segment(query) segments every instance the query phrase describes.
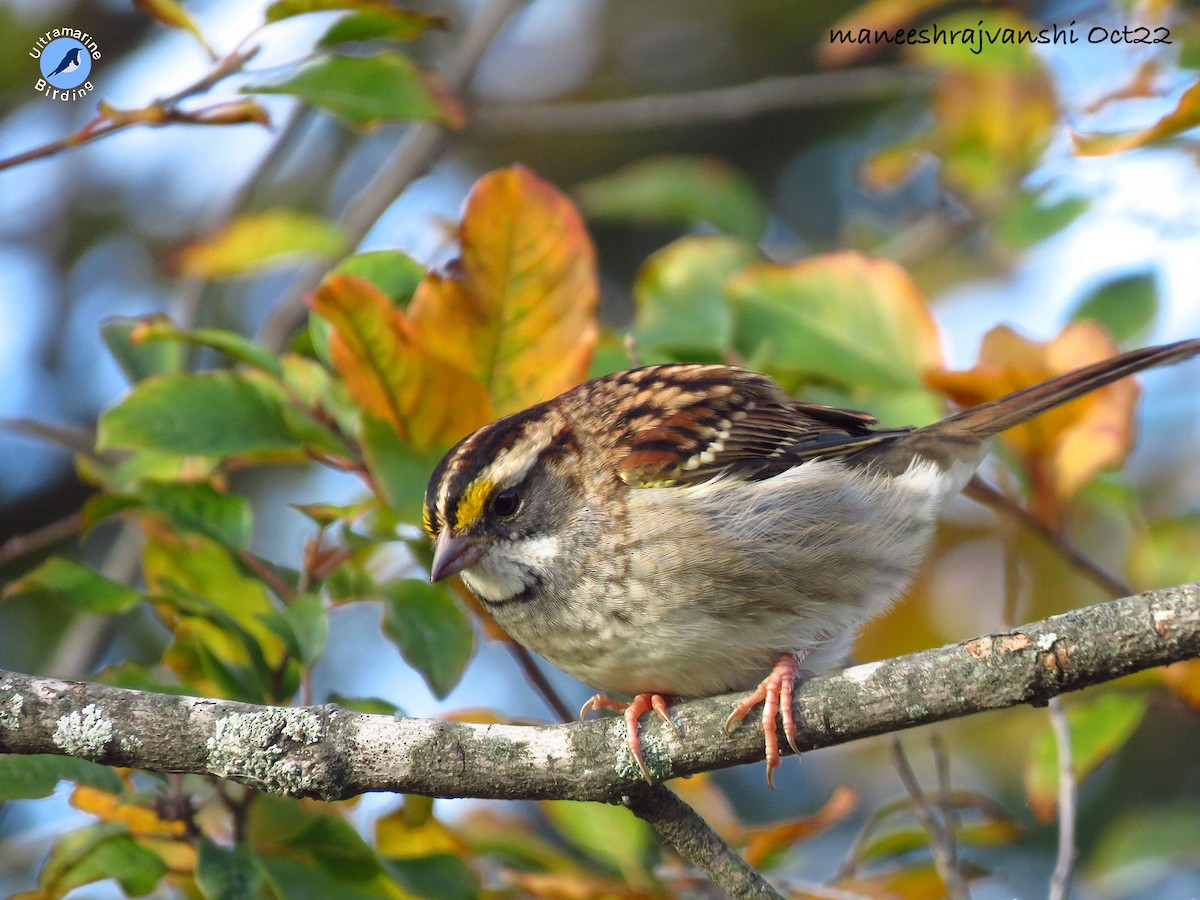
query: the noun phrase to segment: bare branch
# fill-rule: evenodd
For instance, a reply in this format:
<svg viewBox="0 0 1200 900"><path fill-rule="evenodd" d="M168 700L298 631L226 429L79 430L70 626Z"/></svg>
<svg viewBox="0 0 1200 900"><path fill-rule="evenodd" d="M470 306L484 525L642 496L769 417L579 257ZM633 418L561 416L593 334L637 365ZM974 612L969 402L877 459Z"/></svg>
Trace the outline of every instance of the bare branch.
<svg viewBox="0 0 1200 900"><path fill-rule="evenodd" d="M1064 707L1059 698L1051 698L1048 711L1056 745L1058 765L1058 841L1057 856L1048 894L1049 900L1065 900L1069 896L1076 853L1075 839L1076 827L1076 780L1074 772L1072 747L1069 726Z"/></svg>
<svg viewBox="0 0 1200 900"><path fill-rule="evenodd" d="M969 897L969 892L964 878L955 861L950 839L947 834L944 824L935 813L933 805L925 794L905 754L901 740L897 735L892 735L891 746L895 767L906 790L913 803L913 810L929 839L929 846L938 872L946 888L947 895L958 900Z"/></svg>
<svg viewBox="0 0 1200 900"><path fill-rule="evenodd" d="M369 791L402 791L443 797L562 798L619 802L639 783L640 773L630 756L621 719L555 726L486 725L357 714L330 705L298 708L262 707L230 701L156 694L0 672L0 752L66 754L124 767L218 775L275 793L341 799ZM801 749L812 749L1026 702L1041 706L1057 695L1200 654L1200 596L1194 584L1087 607L1011 630L811 679L796 687L795 708ZM721 731L734 696L681 703L672 712L683 736L649 717L642 725L643 746L650 771L661 780L763 759L762 726L748 721L728 739Z"/></svg>
<svg viewBox="0 0 1200 900"><path fill-rule="evenodd" d="M486 138L536 133L576 133L624 131L745 120L765 113L884 99L914 91L926 91L935 83L932 71L897 66L861 68L766 79L722 88L612 100L502 105L477 109L471 117L471 133Z"/></svg>

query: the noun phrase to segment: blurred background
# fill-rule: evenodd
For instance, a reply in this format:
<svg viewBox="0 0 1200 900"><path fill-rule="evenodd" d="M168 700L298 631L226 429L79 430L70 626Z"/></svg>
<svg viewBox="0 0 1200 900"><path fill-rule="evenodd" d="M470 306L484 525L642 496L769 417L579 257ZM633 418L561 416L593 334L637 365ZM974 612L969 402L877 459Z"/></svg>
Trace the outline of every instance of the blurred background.
<svg viewBox="0 0 1200 900"><path fill-rule="evenodd" d="M911 273L932 304L949 368L970 368L984 334L1002 322L1037 340L1051 340L1088 303L1129 315L1124 344L1155 343L1200 335L1200 195L1197 131L1134 140L1123 152L1083 155L1071 136L1144 130L1176 110L1200 63L1200 8L1167 2L863 5L746 0L531 0L499 32L465 95L469 122L367 230L360 249L401 248L429 267L450 261L461 202L480 173L518 161L580 199L599 253L603 320L618 333L630 327L638 270L649 256L683 234L718 230L711 210L693 211L677 197L647 211L625 201L605 178L650 158L685 180L696 157L717 169L734 218L778 262L848 247L896 260ZM92 489L74 473L72 440L89 446L97 415L128 387L98 332L106 317L163 311L181 323L260 335L305 270L301 263L243 277L206 280L179 274L179 249L243 212L284 207L339 219L412 126L385 124L364 133L284 95L259 95L273 125L139 127L0 172L0 415L10 427L0 430L0 543L71 521ZM201 78L213 64L188 30L168 27L126 1L0 3L0 158L75 133L104 101L119 109L140 108ZM1193 897L1200 893L1200 722L1177 696L1158 694L1129 738L1081 787L1081 896ZM1141 588L1200 577L1199 368L1193 363L1143 376L1137 448L1120 473L1102 475L1073 501L1068 525L1078 545ZM909 600L863 634L856 657L865 662L1002 628L1007 591L1015 592L1020 620L1037 618L1110 597L1027 534L964 500L948 516L934 561ZM956 786L995 798L1021 827L1020 838L968 850L989 873L974 884L975 897L1041 896L1054 863L1055 829L1028 809L1023 766L1035 736L1049 733L1044 710L1021 709L972 718L905 736L917 773L932 779L931 732L941 737ZM313 674L317 703L333 692L384 697L414 716L485 706L510 717L552 718L501 645L483 641L459 686L440 703L379 632L379 609L355 603L332 612L329 648ZM720 773L714 780L747 824L811 814L842 784L859 796L853 815L790 851L782 871L816 882L830 878L870 809L902 792L884 741L873 740L786 760L770 793L759 765ZM146 611L110 621L45 615L34 602L0 603L0 669L81 677L122 659L158 658L165 631ZM240 83L262 83L308 53L337 13L296 17L261 30L265 2L198 0L185 7L220 55L248 36L263 48L242 73L218 85L210 96L236 98ZM254 552L292 566L314 525L288 504L360 498L360 482L324 469L260 470L235 483L255 504ZM1075 28L1079 43L948 55L936 49L836 44L829 33L860 16L896 24L1002 22ZM0 807L0 893L30 887L52 835L85 816L57 797ZM101 49L87 99L63 103L36 94L29 48L45 30L65 25L89 31ZM436 70L483 2L411 3L449 19L405 51ZM117 580L135 577L138 547L116 526L103 526L72 551ZM1133 24L1170 28L1171 44L1088 43L1089 30ZM576 121L554 105L664 97L648 115L618 103ZM3 557L0 579L16 578L52 548ZM569 707L593 692L543 665ZM371 797L351 817L363 827L393 800ZM1131 837L1155 826L1171 838L1130 853ZM695 91L743 88L724 113L720 93L687 107ZM451 820L479 804L438 804ZM111 896L114 889L98 886L71 896Z"/></svg>

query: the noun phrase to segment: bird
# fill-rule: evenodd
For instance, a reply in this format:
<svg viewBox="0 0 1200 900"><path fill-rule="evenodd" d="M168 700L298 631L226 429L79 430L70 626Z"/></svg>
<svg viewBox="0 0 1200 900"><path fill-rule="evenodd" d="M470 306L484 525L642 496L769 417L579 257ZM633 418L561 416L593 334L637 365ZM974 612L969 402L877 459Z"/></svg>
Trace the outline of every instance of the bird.
<svg viewBox="0 0 1200 900"><path fill-rule="evenodd" d="M64 73L68 73L78 68L81 64L80 54L84 51L82 47L73 47L65 53L58 65L48 77L52 77Z"/></svg>
<svg viewBox="0 0 1200 900"><path fill-rule="evenodd" d="M844 665L859 628L903 596L930 547L938 515L972 478L993 436L1054 407L1147 368L1178 362L1200 353L1200 339L1129 351L957 413L922 427L885 428L870 414L793 400L772 378L735 365L678 363L644 366L597 378L478 429L449 450L432 472L424 498L423 525L434 544L430 581L457 576L512 638L600 692L581 711L608 709L624 712L629 750L647 782L654 783L641 748L637 721L651 710L670 725L669 702L747 691L725 722L727 735L761 702L768 782L781 761L777 716L789 745L798 752L791 700L796 680ZM634 698L628 703L611 699L610 692Z"/></svg>

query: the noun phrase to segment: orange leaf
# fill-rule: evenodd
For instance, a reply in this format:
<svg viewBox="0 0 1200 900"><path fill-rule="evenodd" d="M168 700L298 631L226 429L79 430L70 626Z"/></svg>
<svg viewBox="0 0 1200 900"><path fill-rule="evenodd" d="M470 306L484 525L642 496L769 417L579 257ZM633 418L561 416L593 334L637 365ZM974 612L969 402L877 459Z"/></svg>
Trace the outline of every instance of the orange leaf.
<svg viewBox="0 0 1200 900"><path fill-rule="evenodd" d="M427 350L411 320L371 283L354 275L333 275L323 283L311 300L312 309L329 321L333 329L330 339L330 357L356 403L364 410L388 422L402 439L423 447L448 444L490 420L491 407L482 386L470 375Z"/></svg>
<svg viewBox="0 0 1200 900"><path fill-rule="evenodd" d="M1120 463L1132 449L1134 408L1138 394L1137 385L1127 378L1041 415L1002 434L1000 439L1022 457L1033 483L1035 503L1040 513L1050 518L1059 503L1071 497L1102 469ZM999 326L985 335L975 368L963 372L933 371L926 375L927 383L964 407L973 406L1117 354L1118 349L1106 331L1092 320L1070 323L1056 338L1047 342L1030 341L1007 326Z"/></svg>
<svg viewBox="0 0 1200 900"><path fill-rule="evenodd" d="M560 393L584 379L597 336L596 310L599 294L594 250L579 213L567 197L523 167L517 166L483 175L469 195L460 229L461 259L450 274L430 274L420 283L408 312L423 337L428 351L478 379L489 390L497 415L507 414Z"/></svg>
<svg viewBox="0 0 1200 900"><path fill-rule="evenodd" d="M756 868L778 853L797 843L807 839L849 815L856 805L856 794L850 787L841 786L836 789L822 809L813 815L773 825L747 830L745 858L749 865Z"/></svg>
<svg viewBox="0 0 1200 900"><path fill-rule="evenodd" d="M1200 125L1200 80L1182 94L1175 108L1152 124L1144 128L1112 133L1086 134L1072 132L1071 136L1074 152L1080 156L1107 155L1160 142Z"/></svg>
<svg viewBox="0 0 1200 900"><path fill-rule="evenodd" d="M1161 675L1164 684L1185 704L1194 711L1200 712L1200 659L1193 659L1171 664L1157 670Z"/></svg>

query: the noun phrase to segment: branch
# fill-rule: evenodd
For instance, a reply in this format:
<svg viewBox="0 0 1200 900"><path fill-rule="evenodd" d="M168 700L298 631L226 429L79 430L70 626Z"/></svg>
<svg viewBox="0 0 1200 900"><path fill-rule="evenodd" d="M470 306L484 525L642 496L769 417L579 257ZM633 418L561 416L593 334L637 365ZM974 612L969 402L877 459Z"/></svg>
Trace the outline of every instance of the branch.
<svg viewBox="0 0 1200 900"><path fill-rule="evenodd" d="M342 799L368 791L394 791L443 797L550 798L620 802L640 783L640 772L628 754L623 723L618 718L558 726L485 725L351 713L336 706L264 707L224 700L167 695L0 672L0 752L71 755L107 764L153 770L219 775L272 793ZM1042 706L1052 697L1145 669L1200 655L1200 584L1159 590L1077 610L1020 628L814 678L797 686L794 703L800 749L812 749L980 712L1028 703ZM727 739L722 730L733 696L682 703L672 711L684 737L649 716L642 725L643 745L650 770L661 780L763 760L762 726L749 721Z"/></svg>
<svg viewBox="0 0 1200 900"><path fill-rule="evenodd" d="M730 87L622 99L531 104L508 104L475 110L468 125L472 133L484 138L503 137L533 133L578 133L623 131L743 120L767 113L800 108L813 108L884 99L912 91L927 91L934 83L934 74L930 70L895 66L862 68L785 77L773 77Z"/></svg>

